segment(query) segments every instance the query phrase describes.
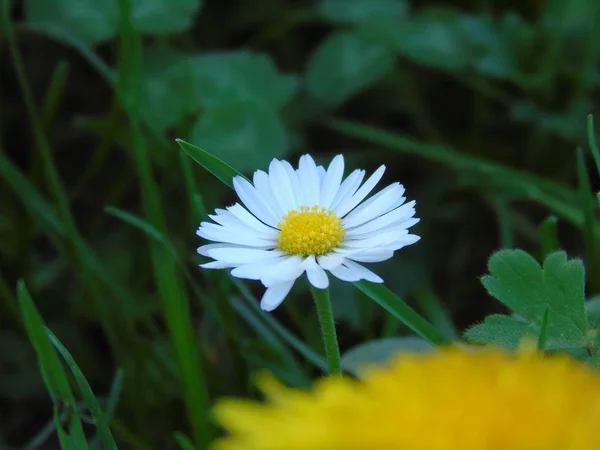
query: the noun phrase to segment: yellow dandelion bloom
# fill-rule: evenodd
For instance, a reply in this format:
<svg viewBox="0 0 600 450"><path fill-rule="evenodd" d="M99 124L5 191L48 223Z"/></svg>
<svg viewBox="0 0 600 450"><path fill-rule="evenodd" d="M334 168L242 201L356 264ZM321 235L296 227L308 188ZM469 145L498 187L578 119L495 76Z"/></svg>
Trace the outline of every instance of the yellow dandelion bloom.
<svg viewBox="0 0 600 450"><path fill-rule="evenodd" d="M216 417L230 435L215 443L214 450L465 450L600 450L600 375L582 364L564 356L547 357L523 352L516 355L493 349L471 350L449 348L422 355L404 355L389 365L367 371L360 381L342 377L332 377L319 381L311 392L283 387L270 378L262 380L261 385L270 402L264 403L235 399L222 400L215 408Z"/></svg>

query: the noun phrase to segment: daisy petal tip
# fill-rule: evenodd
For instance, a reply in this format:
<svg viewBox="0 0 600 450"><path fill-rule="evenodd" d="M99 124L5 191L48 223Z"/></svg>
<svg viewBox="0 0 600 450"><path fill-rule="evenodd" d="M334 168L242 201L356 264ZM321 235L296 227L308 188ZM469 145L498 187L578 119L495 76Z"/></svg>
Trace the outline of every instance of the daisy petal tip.
<svg viewBox="0 0 600 450"><path fill-rule="evenodd" d="M369 279L370 282L378 284L382 284L384 283L384 279L377 275L376 275Z"/></svg>
<svg viewBox="0 0 600 450"><path fill-rule="evenodd" d="M260 307L263 311L267 312L271 312L281 304L286 297L290 291L295 281L290 282L284 282L276 284L268 288L263 295L261 300Z"/></svg>

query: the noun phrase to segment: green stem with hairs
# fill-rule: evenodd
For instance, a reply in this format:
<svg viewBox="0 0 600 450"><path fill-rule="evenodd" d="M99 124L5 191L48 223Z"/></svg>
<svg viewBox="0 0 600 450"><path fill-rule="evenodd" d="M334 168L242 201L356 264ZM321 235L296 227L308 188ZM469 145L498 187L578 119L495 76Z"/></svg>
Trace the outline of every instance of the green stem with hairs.
<svg viewBox="0 0 600 450"><path fill-rule="evenodd" d="M319 321L324 345L329 374L341 374L341 360L335 325L331 303L328 289L319 289L311 287L312 294L315 301Z"/></svg>

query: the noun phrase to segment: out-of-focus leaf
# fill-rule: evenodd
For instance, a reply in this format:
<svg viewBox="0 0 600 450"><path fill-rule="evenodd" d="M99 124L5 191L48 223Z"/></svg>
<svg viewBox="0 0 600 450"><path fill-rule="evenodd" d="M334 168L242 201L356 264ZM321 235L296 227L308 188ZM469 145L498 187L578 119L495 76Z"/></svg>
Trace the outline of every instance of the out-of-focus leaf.
<svg viewBox="0 0 600 450"><path fill-rule="evenodd" d="M25 0L25 7L26 22L31 27L51 34L59 38L67 39L73 36L90 45L102 43L115 37L118 30L119 18L116 0L104 0L100 1L92 0ZM192 25L195 15L202 6L202 0L131 0L133 27L139 32L150 35L165 35L184 31Z"/></svg>
<svg viewBox="0 0 600 450"><path fill-rule="evenodd" d="M191 141L204 148L209 149L212 154L241 171L251 170L268 165L272 158L284 157L290 146L288 133L284 123L274 111L267 109L259 104L248 101L241 101L236 103L232 103L206 110L195 125L191 133Z"/></svg>
<svg viewBox="0 0 600 450"><path fill-rule="evenodd" d="M367 39L360 33L341 31L332 34L322 42L309 61L306 71L306 80L309 93L317 99L329 104L338 104L343 102L353 95L369 87L392 70L395 58L392 48L387 45Z"/></svg>
<svg viewBox="0 0 600 450"><path fill-rule="evenodd" d="M143 84L140 110L147 122L159 131L175 126L195 111L197 107L197 89L191 69L189 58L182 53L165 47L147 49L144 54Z"/></svg>
<svg viewBox="0 0 600 450"><path fill-rule="evenodd" d="M195 79L198 84L198 103L205 108L216 108L241 101L250 101L261 105L268 109L277 110L287 103L294 94L297 88L297 81L294 76L280 74L275 65L268 55L241 50L243 51L221 52L207 53L194 57L191 62Z"/></svg>
<svg viewBox="0 0 600 450"><path fill-rule="evenodd" d="M132 0L132 18L135 29L143 34L154 35L168 35L184 31L192 26L196 15L202 7L203 0Z"/></svg>
<svg viewBox="0 0 600 450"><path fill-rule="evenodd" d="M325 19L333 22L344 23L360 23L365 21L386 20L390 19L394 20L398 20L407 16L409 11L409 5L407 1L402 0L322 0L318 4L317 8L320 15Z"/></svg>
<svg viewBox="0 0 600 450"><path fill-rule="evenodd" d="M408 21L402 23L398 28L395 34L395 48L404 56L418 63L447 70L460 70L471 66L478 56L477 49L481 44L472 38L473 31L468 28L473 27L472 18L452 10L440 9L429 9Z"/></svg>
<svg viewBox="0 0 600 450"><path fill-rule="evenodd" d="M387 338L363 343L353 348L344 354L342 358L342 368L347 371L358 374L364 369L372 365L380 365L385 363L399 353L404 352L421 352L429 350L433 348L432 344L423 339L415 337L396 337L394 338Z"/></svg>
<svg viewBox="0 0 600 450"><path fill-rule="evenodd" d="M94 44L110 39L116 35L117 31L118 15L115 0L100 1L92 0L56 0L52 1L42 0L25 0L25 15L28 26L51 34L59 38L65 38L72 35L89 44Z"/></svg>

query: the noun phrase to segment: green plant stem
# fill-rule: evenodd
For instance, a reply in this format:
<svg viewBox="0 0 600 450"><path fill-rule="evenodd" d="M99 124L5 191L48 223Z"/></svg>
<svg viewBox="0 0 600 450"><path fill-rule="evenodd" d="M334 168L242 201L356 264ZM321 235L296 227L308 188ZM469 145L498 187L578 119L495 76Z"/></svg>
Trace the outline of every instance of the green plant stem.
<svg viewBox="0 0 600 450"><path fill-rule="evenodd" d="M328 368L330 374L341 374L341 361L332 308L328 289L321 289L311 288L316 307L322 334Z"/></svg>

